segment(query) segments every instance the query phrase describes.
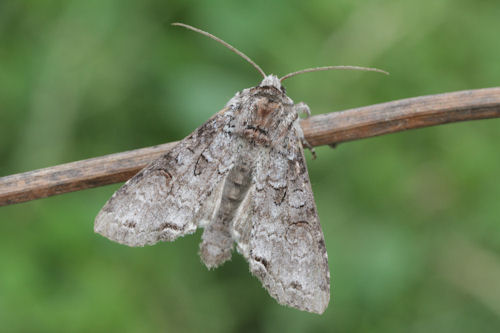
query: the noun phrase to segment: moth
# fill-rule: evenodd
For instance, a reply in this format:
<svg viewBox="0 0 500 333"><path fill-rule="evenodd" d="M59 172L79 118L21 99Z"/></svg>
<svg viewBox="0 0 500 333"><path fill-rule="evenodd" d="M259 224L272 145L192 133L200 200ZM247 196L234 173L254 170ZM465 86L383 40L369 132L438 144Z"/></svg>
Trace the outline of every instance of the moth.
<svg viewBox="0 0 500 333"><path fill-rule="evenodd" d="M94 231L114 241L130 246L152 245L160 241L172 241L181 236L194 233L198 227L204 228L200 250L201 259L208 268L215 268L230 259L235 243L237 251L248 261L251 273L259 279L264 287L280 304L315 313L323 313L330 300L330 278L327 253L304 157L303 146L309 147L299 124L299 113L310 113L308 108L304 103L295 104L286 94L281 82L292 76L306 72L333 69L356 69L380 72L382 70L352 66L332 66L306 69L283 76L266 75L262 69L243 53L220 39L202 30L180 23L173 23L212 38L244 58L258 70L264 78L258 86L240 91L217 113L167 153L144 168L115 192L96 217Z"/></svg>

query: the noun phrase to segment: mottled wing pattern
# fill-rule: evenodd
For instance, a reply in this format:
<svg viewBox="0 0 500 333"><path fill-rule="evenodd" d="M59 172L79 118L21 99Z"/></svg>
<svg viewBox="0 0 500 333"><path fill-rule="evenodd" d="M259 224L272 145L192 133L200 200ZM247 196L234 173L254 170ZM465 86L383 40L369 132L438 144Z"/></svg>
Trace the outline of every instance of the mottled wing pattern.
<svg viewBox="0 0 500 333"><path fill-rule="evenodd" d="M232 163L234 142L231 132L227 128L232 118L232 109L226 108L215 115L190 135L180 142L169 152L146 167L123 185L109 200L96 217L94 228L96 232L114 241L131 246L152 245L159 241L172 241L178 237L194 232L197 227L211 220L221 195L223 181Z"/></svg>
<svg viewBox="0 0 500 333"><path fill-rule="evenodd" d="M244 214L234 221L233 234L238 246L238 251L243 254L249 263L251 272L257 276L269 293L281 304L312 312L323 313L329 303L330 289L330 282L327 253L307 170L301 143L295 131L291 130L281 147L272 148L258 157L254 178L255 182L254 186L249 192L249 196L243 203L251 213Z"/></svg>

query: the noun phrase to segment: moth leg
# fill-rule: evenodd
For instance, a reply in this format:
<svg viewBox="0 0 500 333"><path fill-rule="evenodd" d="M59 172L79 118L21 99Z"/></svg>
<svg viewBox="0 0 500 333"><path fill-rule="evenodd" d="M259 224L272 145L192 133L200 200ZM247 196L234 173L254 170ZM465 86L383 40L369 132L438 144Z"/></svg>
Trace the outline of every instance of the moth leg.
<svg viewBox="0 0 500 333"><path fill-rule="evenodd" d="M295 120L294 126L300 140L301 140L302 146L310 150L313 159L316 159L317 156L315 151L314 149L305 138L301 127L299 123L299 118L297 118L296 122Z"/></svg>
<svg viewBox="0 0 500 333"><path fill-rule="evenodd" d="M304 117L307 118L311 116L311 112L309 106L303 102L299 102L299 103L294 105L296 111L299 115L303 114L307 115Z"/></svg>
<svg viewBox="0 0 500 333"><path fill-rule="evenodd" d="M305 138L306 137L302 137L302 145L306 148L310 150L313 159L316 159L317 156L315 150L308 142Z"/></svg>
<svg viewBox="0 0 500 333"><path fill-rule="evenodd" d="M305 118L309 118L311 116L311 112L309 106L303 102L298 103L294 105L295 110L299 115L304 114L306 115ZM305 138L302 130L300 126L298 126L299 133L299 137L301 140L303 147L309 149L312 155L313 159L316 159L317 156L315 151L313 147L308 142Z"/></svg>

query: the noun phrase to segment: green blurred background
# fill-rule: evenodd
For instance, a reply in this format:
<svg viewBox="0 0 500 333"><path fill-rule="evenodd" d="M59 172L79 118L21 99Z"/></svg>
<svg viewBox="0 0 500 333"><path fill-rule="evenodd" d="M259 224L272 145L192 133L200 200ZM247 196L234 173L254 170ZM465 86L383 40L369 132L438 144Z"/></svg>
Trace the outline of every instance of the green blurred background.
<svg viewBox="0 0 500 333"><path fill-rule="evenodd" d="M208 272L197 255L200 232L176 241L145 248L127 248L93 233L93 218L118 185L108 186L0 208L0 332L278 332L500 332L500 123L498 119L434 127L317 149L319 159L307 161L326 241L333 279L332 301L322 317L279 306L249 273L247 265L238 254L221 268ZM121 0L41 1L0 1L0 175L7 175L88 158L182 139L222 107L236 91L258 84L261 78L252 67L220 45L200 35L168 24L179 21L200 27L228 41L254 59L267 72L282 75L302 68L325 65L355 65L380 67L392 73L389 77L375 73L337 72L307 74L285 82L290 98L306 102L316 114L415 96L500 85L500 1L403 0L355 1L125 1Z"/></svg>

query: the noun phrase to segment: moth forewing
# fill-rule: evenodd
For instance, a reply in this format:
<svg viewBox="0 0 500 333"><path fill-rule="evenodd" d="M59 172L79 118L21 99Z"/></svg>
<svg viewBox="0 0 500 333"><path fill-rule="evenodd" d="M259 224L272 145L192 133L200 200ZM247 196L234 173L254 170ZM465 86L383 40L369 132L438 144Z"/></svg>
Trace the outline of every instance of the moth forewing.
<svg viewBox="0 0 500 333"><path fill-rule="evenodd" d="M159 241L171 241L186 234L193 233L200 222L213 216L220 196L217 191L229 170L234 157L230 152L234 150L228 131L224 129L232 119L231 110L224 109L175 146L171 151L154 161L125 183L107 202L95 219L94 230L107 238L126 245L133 246L153 245Z"/></svg>
<svg viewBox="0 0 500 333"><path fill-rule="evenodd" d="M249 262L252 273L258 277L269 292L279 303L312 312L321 313L326 309L330 297L328 260L323 236L312 192L298 131L292 128L282 140L258 161L257 173L255 189L252 193L252 228L247 242L239 241L239 246L247 249L245 256Z"/></svg>

